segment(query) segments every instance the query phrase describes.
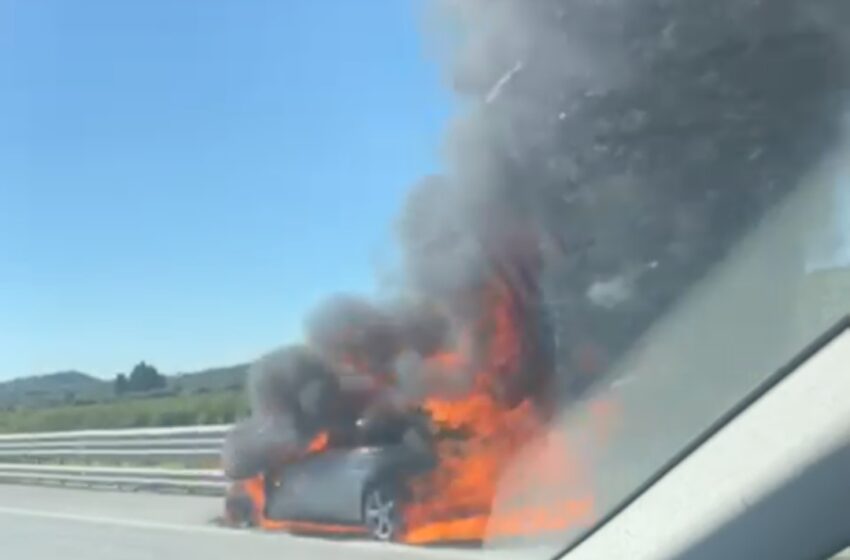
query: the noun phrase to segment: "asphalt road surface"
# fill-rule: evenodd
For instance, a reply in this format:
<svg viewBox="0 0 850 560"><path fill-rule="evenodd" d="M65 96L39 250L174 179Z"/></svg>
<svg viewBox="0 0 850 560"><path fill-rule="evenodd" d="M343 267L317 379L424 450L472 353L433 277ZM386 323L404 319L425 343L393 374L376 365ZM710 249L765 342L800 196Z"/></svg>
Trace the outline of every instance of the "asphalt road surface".
<svg viewBox="0 0 850 560"><path fill-rule="evenodd" d="M221 510L221 498L98 491L49 487L0 485L0 549L2 558L36 560L166 560L170 559L193 560L292 560L339 557L354 560L467 559L479 556L478 552L466 550L424 549L370 542L329 540L271 533L220 528L212 522Z"/></svg>

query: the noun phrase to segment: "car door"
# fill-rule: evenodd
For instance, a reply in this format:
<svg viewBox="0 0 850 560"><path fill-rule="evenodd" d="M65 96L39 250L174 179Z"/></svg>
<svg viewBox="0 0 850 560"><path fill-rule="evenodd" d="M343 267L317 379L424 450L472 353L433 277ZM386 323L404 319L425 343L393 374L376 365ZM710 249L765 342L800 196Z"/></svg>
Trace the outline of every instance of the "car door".
<svg viewBox="0 0 850 560"><path fill-rule="evenodd" d="M267 514L273 519L356 524L360 522L360 499L362 492L362 483L369 468L368 461L363 461L365 451L356 449L333 449L311 455L287 466L270 481Z"/></svg>

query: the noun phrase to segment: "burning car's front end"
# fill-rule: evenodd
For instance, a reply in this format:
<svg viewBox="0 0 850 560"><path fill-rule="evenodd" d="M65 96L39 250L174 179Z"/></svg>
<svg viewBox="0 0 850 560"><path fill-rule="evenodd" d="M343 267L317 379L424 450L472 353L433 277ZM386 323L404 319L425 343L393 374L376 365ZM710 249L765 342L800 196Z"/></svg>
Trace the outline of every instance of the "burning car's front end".
<svg viewBox="0 0 850 560"><path fill-rule="evenodd" d="M323 445L313 445L304 455L286 462L268 466L259 476L233 481L225 501L225 518L233 526L256 526L314 533L360 534L381 540L395 540L403 537L403 509L410 495L408 486L412 478L427 472L436 465L430 434L419 415L408 414L403 416L391 415L357 423L357 436L354 442L335 443L326 437L316 438Z"/></svg>

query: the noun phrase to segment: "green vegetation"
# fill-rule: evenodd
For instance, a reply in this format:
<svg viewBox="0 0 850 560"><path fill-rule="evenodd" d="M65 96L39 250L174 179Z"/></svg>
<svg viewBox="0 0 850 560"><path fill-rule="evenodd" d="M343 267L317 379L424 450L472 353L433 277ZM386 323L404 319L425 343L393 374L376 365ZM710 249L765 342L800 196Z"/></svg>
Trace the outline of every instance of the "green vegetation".
<svg viewBox="0 0 850 560"><path fill-rule="evenodd" d="M156 368L142 361L134 367L129 377L122 373L117 375L114 382L114 391L116 395L122 395L131 392L146 392L166 388L167 384L167 378L158 372Z"/></svg>
<svg viewBox="0 0 850 560"><path fill-rule="evenodd" d="M0 383L0 433L132 428L137 427L161 427L229 423L248 415L248 406L245 391L248 364L242 364L173 375L163 375L152 365L142 361L135 365L128 374L119 373L110 381L73 370L19 378Z"/></svg>
<svg viewBox="0 0 850 560"><path fill-rule="evenodd" d="M152 398L119 399L104 403L77 405L64 405L51 407L0 411L0 432L28 432L96 429L113 429L139 427L158 427L229 423L248 414L248 403L243 391L218 391L203 394L181 395Z"/></svg>

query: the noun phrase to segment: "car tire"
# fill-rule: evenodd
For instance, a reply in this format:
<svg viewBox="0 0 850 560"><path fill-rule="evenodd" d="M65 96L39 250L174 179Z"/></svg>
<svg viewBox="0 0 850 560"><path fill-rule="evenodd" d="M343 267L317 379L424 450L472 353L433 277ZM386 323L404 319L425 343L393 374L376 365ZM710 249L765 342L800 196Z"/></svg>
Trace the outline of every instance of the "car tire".
<svg viewBox="0 0 850 560"><path fill-rule="evenodd" d="M385 542L398 542L403 538L404 530L402 512L402 495L397 485L389 483L376 483L367 486L362 498L362 518L369 535L373 540Z"/></svg>

